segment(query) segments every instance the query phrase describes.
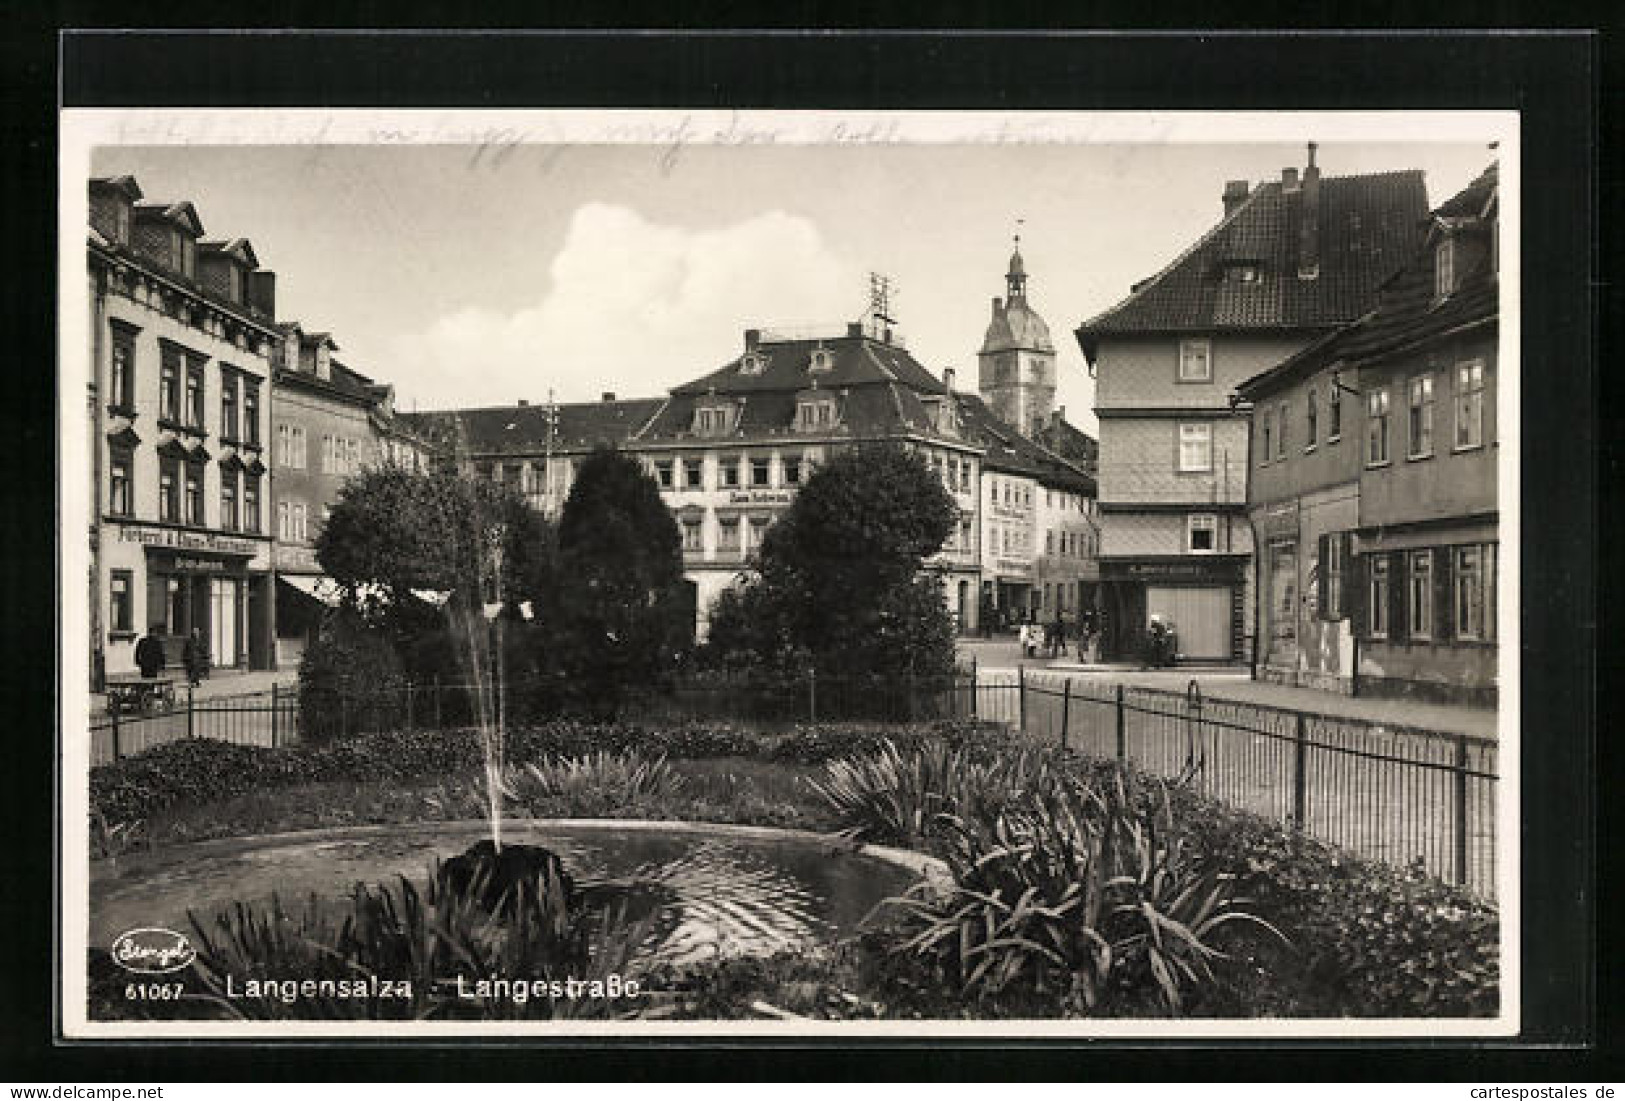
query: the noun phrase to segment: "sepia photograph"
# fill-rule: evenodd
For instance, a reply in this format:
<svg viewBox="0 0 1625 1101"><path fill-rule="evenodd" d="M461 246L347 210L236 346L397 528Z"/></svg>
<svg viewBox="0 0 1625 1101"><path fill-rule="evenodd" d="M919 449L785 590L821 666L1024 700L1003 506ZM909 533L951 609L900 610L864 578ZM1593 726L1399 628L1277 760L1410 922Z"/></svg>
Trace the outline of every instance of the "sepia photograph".
<svg viewBox="0 0 1625 1101"><path fill-rule="evenodd" d="M1519 119L1515 112L1028 112L182 110L64 110L60 170L61 1006L64 1034L80 1039L487 1036L1491 1037L1519 1030Z"/></svg>

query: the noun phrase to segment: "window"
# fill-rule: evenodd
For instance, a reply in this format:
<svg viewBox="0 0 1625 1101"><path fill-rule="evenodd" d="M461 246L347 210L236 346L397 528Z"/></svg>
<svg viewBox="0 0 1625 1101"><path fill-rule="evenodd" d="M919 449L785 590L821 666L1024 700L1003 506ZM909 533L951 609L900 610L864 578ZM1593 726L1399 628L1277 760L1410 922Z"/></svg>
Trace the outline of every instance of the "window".
<svg viewBox="0 0 1625 1101"><path fill-rule="evenodd" d="M134 334L116 327L113 331L111 358L111 374L108 394L109 404L118 409L134 411Z"/></svg>
<svg viewBox="0 0 1625 1101"><path fill-rule="evenodd" d="M189 427L200 429L204 428L204 390L203 367L201 363L193 363L188 366L186 374L186 419Z"/></svg>
<svg viewBox="0 0 1625 1101"><path fill-rule="evenodd" d="M1327 439L1329 443L1339 441L1341 434L1341 391L1334 381L1328 391L1328 418Z"/></svg>
<svg viewBox="0 0 1625 1101"><path fill-rule="evenodd" d="M115 516L132 516L131 499L132 471L133 455L130 451L120 450L111 454L109 468L109 490L108 511Z"/></svg>
<svg viewBox="0 0 1625 1101"><path fill-rule="evenodd" d="M1211 343L1208 339L1181 340L1179 347L1179 357L1178 380L1182 382L1207 382L1212 380Z"/></svg>
<svg viewBox="0 0 1625 1101"><path fill-rule="evenodd" d="M762 356L752 353L744 356L741 361L740 368L740 373L746 375L760 375L765 371L766 361Z"/></svg>
<svg viewBox="0 0 1625 1101"><path fill-rule="evenodd" d="M737 488L740 484L740 477L739 460L735 457L728 457L718 461L723 486L727 488Z"/></svg>
<svg viewBox="0 0 1625 1101"><path fill-rule="evenodd" d="M1446 236L1435 249L1435 298L1441 300L1449 296L1455 289L1454 257L1455 245L1453 238Z"/></svg>
<svg viewBox="0 0 1625 1101"><path fill-rule="evenodd" d="M277 458L279 465L289 469L305 469L306 463L305 431L302 425L278 424Z"/></svg>
<svg viewBox="0 0 1625 1101"><path fill-rule="evenodd" d="M1431 550L1409 551L1407 622L1409 626L1409 634L1412 639L1426 640L1433 638L1433 554Z"/></svg>
<svg viewBox="0 0 1625 1101"><path fill-rule="evenodd" d="M175 348L164 346L162 353L160 372L160 390L159 419L173 422L178 419L180 406L180 385L181 355Z"/></svg>
<svg viewBox="0 0 1625 1101"><path fill-rule="evenodd" d="M255 383L245 381L243 400L244 430L243 439L250 444L260 444L259 409L259 386Z"/></svg>
<svg viewBox="0 0 1625 1101"><path fill-rule="evenodd" d="M233 374L228 372L223 375L221 395L221 436L232 441L238 438L238 378Z"/></svg>
<svg viewBox="0 0 1625 1101"><path fill-rule="evenodd" d="M1212 470L1212 424L1205 422L1181 423L1178 428L1178 471L1183 472L1206 472Z"/></svg>
<svg viewBox="0 0 1625 1101"><path fill-rule="evenodd" d="M738 552L740 548L740 523L737 517L720 518L718 525L718 550L726 552Z"/></svg>
<svg viewBox="0 0 1625 1101"><path fill-rule="evenodd" d="M239 530L239 521L237 491L237 473L221 471L221 488L220 525L224 530L233 531Z"/></svg>
<svg viewBox="0 0 1625 1101"><path fill-rule="evenodd" d="M179 459L161 459L159 490L159 519L166 522L178 522L180 513L179 504Z"/></svg>
<svg viewBox="0 0 1625 1101"><path fill-rule="evenodd" d="M698 552L702 550L702 539L701 524L699 518L686 518L681 521L682 537L682 547L685 552Z"/></svg>
<svg viewBox="0 0 1625 1101"><path fill-rule="evenodd" d="M1345 531L1320 535L1318 576L1320 587L1318 617L1323 620L1333 621L1345 618L1345 581L1349 544L1349 537Z"/></svg>
<svg viewBox="0 0 1625 1101"><path fill-rule="evenodd" d="M1045 546L1045 555L1051 555L1054 553L1054 531L1046 531Z"/></svg>
<svg viewBox="0 0 1625 1101"><path fill-rule="evenodd" d="M833 368L833 357L827 349L819 348L810 353L809 372L825 372Z"/></svg>
<svg viewBox="0 0 1625 1101"><path fill-rule="evenodd" d="M203 471L200 465L188 463L185 476L185 519L188 524L200 526L204 525L203 490Z"/></svg>
<svg viewBox="0 0 1625 1101"><path fill-rule="evenodd" d="M1481 446L1484 440L1483 421L1484 367L1482 360L1474 360L1457 365L1455 373L1455 447L1463 449Z"/></svg>
<svg viewBox="0 0 1625 1101"><path fill-rule="evenodd" d="M277 512L278 526L277 531L279 539L285 542L292 541L291 516L290 505L286 502L277 502Z"/></svg>
<svg viewBox="0 0 1625 1101"><path fill-rule="evenodd" d="M1312 387L1307 391L1306 402L1306 438L1305 451L1313 450L1317 443L1318 435L1318 404L1316 391Z"/></svg>
<svg viewBox="0 0 1625 1101"><path fill-rule="evenodd" d="M1434 400L1433 375L1416 376L1408 381L1408 458L1419 458L1431 456L1433 452Z"/></svg>
<svg viewBox="0 0 1625 1101"><path fill-rule="evenodd" d="M662 490L670 490L675 486L673 460L669 459L655 461L655 469L656 479Z"/></svg>
<svg viewBox="0 0 1625 1101"><path fill-rule="evenodd" d="M243 529L250 533L260 533L261 528L259 475L250 474L245 476L243 492Z"/></svg>
<svg viewBox="0 0 1625 1101"><path fill-rule="evenodd" d="M133 634L133 572L128 570L113 570L110 575L109 596L109 630L115 634Z"/></svg>
<svg viewBox="0 0 1625 1101"><path fill-rule="evenodd" d="M802 473L802 460L798 455L783 458L783 473L785 485L800 485Z"/></svg>
<svg viewBox="0 0 1625 1101"><path fill-rule="evenodd" d="M685 487L691 489L699 489L703 487L703 467L700 459L686 460L683 465Z"/></svg>
<svg viewBox="0 0 1625 1101"><path fill-rule="evenodd" d="M972 524L971 520L962 518L959 525L959 537L961 549L968 552L973 550L973 543Z"/></svg>
<svg viewBox="0 0 1625 1101"><path fill-rule="evenodd" d="M960 464L959 485L960 492L968 492L970 488L970 481L971 465L968 459Z"/></svg>
<svg viewBox="0 0 1625 1101"><path fill-rule="evenodd" d="M1367 631L1371 638L1387 638L1389 625L1390 578L1390 562L1388 556L1379 554L1370 559L1367 592Z"/></svg>
<svg viewBox="0 0 1625 1101"><path fill-rule="evenodd" d="M761 546L770 522L767 517L753 517L748 522L747 536L749 541L746 550L755 550Z"/></svg>
<svg viewBox="0 0 1625 1101"><path fill-rule="evenodd" d="M1493 608L1493 575L1491 547L1486 544L1454 548L1454 583L1453 606L1454 634L1459 639L1473 641L1488 641L1492 636L1488 626Z"/></svg>
<svg viewBox="0 0 1625 1101"><path fill-rule="evenodd" d="M1214 553L1217 549L1217 517L1212 514L1195 514L1188 517L1187 522L1188 539L1187 544L1190 553Z"/></svg>
<svg viewBox="0 0 1625 1101"><path fill-rule="evenodd" d="M1367 395L1367 465L1378 465L1389 461L1389 396L1386 388L1370 391Z"/></svg>
<svg viewBox="0 0 1625 1101"><path fill-rule="evenodd" d="M1277 448L1275 457L1282 459L1286 458L1288 429L1288 405L1285 401L1279 404L1276 442Z"/></svg>
<svg viewBox="0 0 1625 1101"><path fill-rule="evenodd" d="M1271 459L1273 452L1273 419L1272 412L1268 409L1260 409L1260 432L1261 450L1260 465L1266 464Z"/></svg>
<svg viewBox="0 0 1625 1101"><path fill-rule="evenodd" d="M770 485L770 473L769 460L765 457L755 457L750 460L751 480L751 487L766 487Z"/></svg>
<svg viewBox="0 0 1625 1101"><path fill-rule="evenodd" d="M330 434L324 434L321 438L321 450L320 471L325 474L333 472L334 464L333 454L334 450L334 440Z"/></svg>

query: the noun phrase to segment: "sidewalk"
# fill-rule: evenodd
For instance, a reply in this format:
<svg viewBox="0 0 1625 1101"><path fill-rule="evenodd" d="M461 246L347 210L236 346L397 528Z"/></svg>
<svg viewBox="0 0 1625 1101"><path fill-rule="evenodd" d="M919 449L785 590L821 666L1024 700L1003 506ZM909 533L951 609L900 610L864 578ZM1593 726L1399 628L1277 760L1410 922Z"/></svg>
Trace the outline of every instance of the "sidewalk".
<svg viewBox="0 0 1625 1101"><path fill-rule="evenodd" d="M197 700L265 693L269 693L274 683L279 689L292 689L298 682L298 668L286 668L273 671L267 670L247 671L215 669L191 691ZM177 701L184 705L187 692L185 670L178 668L165 669L163 674L174 677ZM100 693L93 693L91 697L93 714L106 710L106 696Z"/></svg>

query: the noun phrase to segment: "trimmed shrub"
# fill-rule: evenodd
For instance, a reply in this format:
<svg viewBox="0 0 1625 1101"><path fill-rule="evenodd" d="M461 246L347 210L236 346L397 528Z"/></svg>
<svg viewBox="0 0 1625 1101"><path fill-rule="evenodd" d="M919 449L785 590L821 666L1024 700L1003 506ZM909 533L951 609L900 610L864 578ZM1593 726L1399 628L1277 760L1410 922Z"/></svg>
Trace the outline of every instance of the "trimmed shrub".
<svg viewBox="0 0 1625 1101"><path fill-rule="evenodd" d="M321 634L304 653L299 670L302 737L309 741L320 742L357 732L395 729L403 724L405 708L404 690L407 682L402 663L389 637L378 629L367 627L356 614L341 610L330 616Z"/></svg>

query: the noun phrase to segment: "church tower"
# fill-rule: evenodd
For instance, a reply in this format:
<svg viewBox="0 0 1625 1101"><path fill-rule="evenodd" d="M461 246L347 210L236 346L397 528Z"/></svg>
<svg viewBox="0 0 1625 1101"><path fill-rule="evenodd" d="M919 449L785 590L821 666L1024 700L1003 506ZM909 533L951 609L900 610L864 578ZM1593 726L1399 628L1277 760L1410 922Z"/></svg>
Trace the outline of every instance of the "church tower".
<svg viewBox="0 0 1625 1101"><path fill-rule="evenodd" d="M1055 350L1045 321L1027 304L1026 275L1017 235L1006 278L1007 298L992 298L992 315L978 358L980 395L995 415L1029 438L1049 424L1056 388Z"/></svg>

